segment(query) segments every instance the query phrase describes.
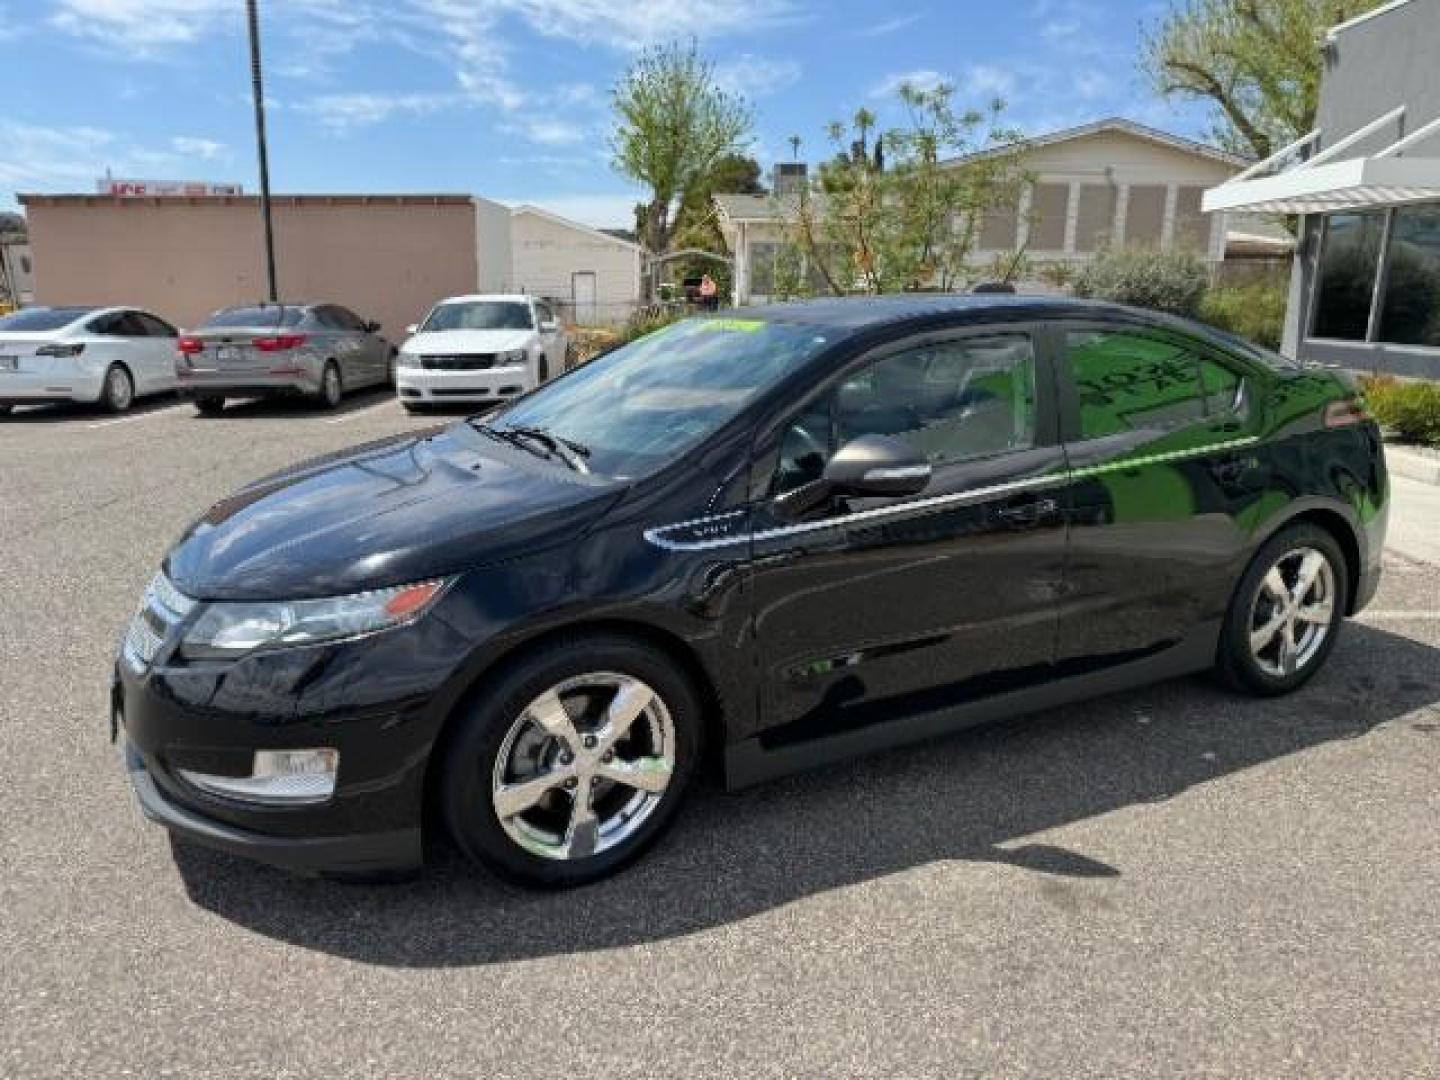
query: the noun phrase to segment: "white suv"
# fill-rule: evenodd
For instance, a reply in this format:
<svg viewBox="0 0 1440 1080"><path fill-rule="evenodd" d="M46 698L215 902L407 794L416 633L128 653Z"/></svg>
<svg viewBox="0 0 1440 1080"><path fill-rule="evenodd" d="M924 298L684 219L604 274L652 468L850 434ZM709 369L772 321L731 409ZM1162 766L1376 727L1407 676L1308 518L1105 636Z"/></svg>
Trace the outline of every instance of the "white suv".
<svg viewBox="0 0 1440 1080"><path fill-rule="evenodd" d="M517 295L476 295L450 298L437 303L421 325L408 327L411 337L401 346L396 366L396 385L401 404L409 411L449 403L481 404L503 401L536 387L564 369L567 339L549 305L529 295Z"/></svg>

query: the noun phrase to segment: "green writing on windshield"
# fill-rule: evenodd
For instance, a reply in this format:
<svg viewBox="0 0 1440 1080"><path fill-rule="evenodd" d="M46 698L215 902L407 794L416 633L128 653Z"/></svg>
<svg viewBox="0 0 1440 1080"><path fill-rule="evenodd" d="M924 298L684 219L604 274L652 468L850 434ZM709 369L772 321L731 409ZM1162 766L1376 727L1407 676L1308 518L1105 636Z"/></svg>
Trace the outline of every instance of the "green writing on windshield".
<svg viewBox="0 0 1440 1080"><path fill-rule="evenodd" d="M762 320L749 320L733 318L716 318L701 321L697 328L710 331L723 330L742 332L756 332L762 329L767 324Z"/></svg>

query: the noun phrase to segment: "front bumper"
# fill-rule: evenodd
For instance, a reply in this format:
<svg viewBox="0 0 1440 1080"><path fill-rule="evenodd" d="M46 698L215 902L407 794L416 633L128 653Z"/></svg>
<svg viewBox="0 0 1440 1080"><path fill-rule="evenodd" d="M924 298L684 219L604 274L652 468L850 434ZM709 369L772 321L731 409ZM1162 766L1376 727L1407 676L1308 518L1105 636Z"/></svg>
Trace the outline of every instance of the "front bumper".
<svg viewBox="0 0 1440 1080"><path fill-rule="evenodd" d="M441 371L407 367L396 368L397 391L401 400L413 404L442 404L448 402L491 402L517 396L533 387L534 379L529 367L525 365L512 365L503 367L475 370Z"/></svg>
<svg viewBox="0 0 1440 1080"><path fill-rule="evenodd" d="M278 837L247 830L208 818L166 797L149 773L140 754L127 740L124 744L125 765L140 809L146 818L195 843L302 874L339 873L386 873L416 869L423 863L421 829L414 828L338 837Z"/></svg>

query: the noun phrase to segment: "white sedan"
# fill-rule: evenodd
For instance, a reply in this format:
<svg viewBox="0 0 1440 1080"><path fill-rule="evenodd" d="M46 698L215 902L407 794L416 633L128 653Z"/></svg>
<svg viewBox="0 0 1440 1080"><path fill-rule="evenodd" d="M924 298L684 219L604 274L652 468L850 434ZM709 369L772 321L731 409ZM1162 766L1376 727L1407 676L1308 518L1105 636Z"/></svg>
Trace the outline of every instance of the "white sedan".
<svg viewBox="0 0 1440 1080"><path fill-rule="evenodd" d="M548 303L526 294L457 296L437 303L421 325L408 327L411 336L398 352L395 382L400 401L409 412L433 405L496 403L528 391L564 370L567 339Z"/></svg>
<svg viewBox="0 0 1440 1080"><path fill-rule="evenodd" d="M126 412L137 397L173 390L176 386L175 359L178 331L171 324L147 311L129 307L34 307L0 318L0 415L10 412L16 405L66 401L98 404L110 412Z"/></svg>

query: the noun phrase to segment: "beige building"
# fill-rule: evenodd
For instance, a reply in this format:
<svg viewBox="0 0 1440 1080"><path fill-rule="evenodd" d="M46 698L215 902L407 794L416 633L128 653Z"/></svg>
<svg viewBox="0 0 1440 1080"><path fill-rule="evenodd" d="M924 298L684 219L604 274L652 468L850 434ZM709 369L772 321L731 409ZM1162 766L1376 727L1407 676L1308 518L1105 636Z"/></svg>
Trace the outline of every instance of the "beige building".
<svg viewBox="0 0 1440 1080"><path fill-rule="evenodd" d="M34 300L44 304L131 304L151 309L184 327L194 326L218 308L264 299L266 289L259 199L250 196L117 198L105 195L22 195L34 257ZM405 326L422 318L436 300L449 295L512 290L510 211L498 203L462 195L329 196L278 196L273 200L278 289L282 299L334 301L381 323L388 338L402 340Z"/></svg>
<svg viewBox="0 0 1440 1080"><path fill-rule="evenodd" d="M513 282L515 289L551 300L564 319L584 326L624 322L635 310L641 297L642 250L641 246L527 204L512 210Z"/></svg>
<svg viewBox="0 0 1440 1080"><path fill-rule="evenodd" d="M1031 264L1085 262L1106 246L1117 245L1193 249L1215 264L1227 256L1227 224L1224 215L1205 215L1200 208L1204 190L1239 173L1248 162L1219 149L1115 117L1033 138L1020 146L1020 166L1028 178L1016 204L994 210L978 223L977 243L971 258L976 267L988 266L995 258L1023 250ZM761 302L767 297L775 259L783 240L783 207L775 197L716 196L720 227L736 260L736 301ZM1288 249L1283 235L1254 222L1236 224L1250 241L1274 245L1281 255ZM971 155L949 163L959 168L983 155Z"/></svg>

